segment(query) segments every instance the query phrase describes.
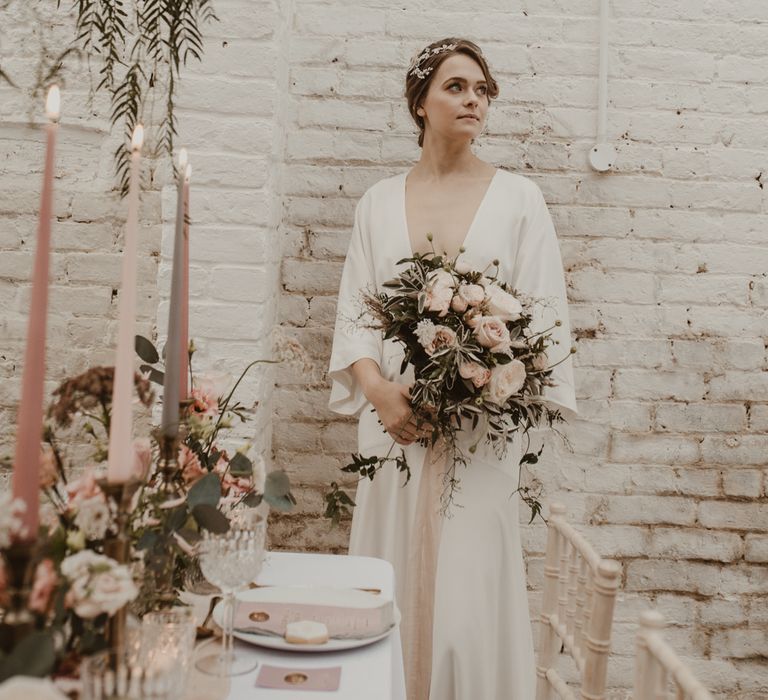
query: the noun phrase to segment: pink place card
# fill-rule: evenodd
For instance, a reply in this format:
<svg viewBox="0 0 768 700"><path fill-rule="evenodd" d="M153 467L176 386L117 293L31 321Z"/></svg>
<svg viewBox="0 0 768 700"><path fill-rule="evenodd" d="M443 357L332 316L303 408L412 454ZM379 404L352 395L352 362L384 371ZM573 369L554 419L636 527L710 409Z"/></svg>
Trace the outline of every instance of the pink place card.
<svg viewBox="0 0 768 700"><path fill-rule="evenodd" d="M340 688L341 666L322 668L287 668L263 664L256 680L256 686L273 689L284 689L314 691L335 691Z"/></svg>
<svg viewBox="0 0 768 700"><path fill-rule="evenodd" d="M239 630L284 635L288 623L307 620L325 623L331 638L366 638L380 635L392 626L392 601L378 608L364 609L335 606L269 602L253 602L239 601L235 616L234 627Z"/></svg>

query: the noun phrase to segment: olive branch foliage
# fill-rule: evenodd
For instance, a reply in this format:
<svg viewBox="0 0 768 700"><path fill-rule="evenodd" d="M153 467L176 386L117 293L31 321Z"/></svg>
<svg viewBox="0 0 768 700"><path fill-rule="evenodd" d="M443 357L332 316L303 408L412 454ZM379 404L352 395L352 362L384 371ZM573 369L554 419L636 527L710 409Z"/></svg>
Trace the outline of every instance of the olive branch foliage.
<svg viewBox="0 0 768 700"><path fill-rule="evenodd" d="M77 12L75 45L86 54L100 56L99 81L94 91L107 90L111 99L111 123L113 127L121 123L126 140L130 140L135 127L147 110L152 114L156 96L161 96L163 109L154 156L172 156L178 121L175 109L175 99L182 69L190 58L202 61L203 39L201 28L204 23L217 20L211 0L74 0L73 5ZM127 194L130 159L130 154L122 141L114 152L116 173L122 195ZM57 0L58 8L62 0Z"/></svg>

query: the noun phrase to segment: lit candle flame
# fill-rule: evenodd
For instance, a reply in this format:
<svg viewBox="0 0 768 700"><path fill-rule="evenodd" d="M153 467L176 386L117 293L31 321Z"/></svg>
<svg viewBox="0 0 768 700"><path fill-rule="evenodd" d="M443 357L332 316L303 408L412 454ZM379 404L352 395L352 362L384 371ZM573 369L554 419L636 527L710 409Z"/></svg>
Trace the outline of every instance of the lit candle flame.
<svg viewBox="0 0 768 700"><path fill-rule="evenodd" d="M131 144L131 150L136 151L141 150L143 143L144 136L144 132L143 125L137 124L134 129Z"/></svg>
<svg viewBox="0 0 768 700"><path fill-rule="evenodd" d="M192 168L191 164L187 164L185 172L185 182L189 182L191 178Z"/></svg>
<svg viewBox="0 0 768 700"><path fill-rule="evenodd" d="M46 114L50 121L58 121L60 114L60 91L58 85L52 85L49 89L46 101Z"/></svg>
<svg viewBox="0 0 768 700"><path fill-rule="evenodd" d="M179 152L178 161L179 170L184 171L188 161L188 156L186 148L181 148Z"/></svg>

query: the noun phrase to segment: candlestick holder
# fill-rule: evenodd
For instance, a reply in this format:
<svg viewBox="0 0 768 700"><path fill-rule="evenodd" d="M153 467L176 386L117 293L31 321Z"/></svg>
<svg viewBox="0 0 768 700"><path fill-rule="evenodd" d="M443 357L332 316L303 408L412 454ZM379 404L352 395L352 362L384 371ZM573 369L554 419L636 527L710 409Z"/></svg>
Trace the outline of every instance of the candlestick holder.
<svg viewBox="0 0 768 700"><path fill-rule="evenodd" d="M33 540L14 542L1 552L5 562L8 584L8 597L7 606L0 625L0 647L4 652L8 653L25 637L34 629L34 617L28 607L28 601L31 588L35 562L37 553L37 542Z"/></svg>
<svg viewBox="0 0 768 700"><path fill-rule="evenodd" d="M180 443L178 436L161 435L159 439L160 453L158 464L158 469L159 479L158 486L160 490L164 491L170 495L176 495L183 492L181 469L178 462L178 458Z"/></svg>
<svg viewBox="0 0 768 700"><path fill-rule="evenodd" d="M111 482L106 479L101 479L96 482L109 501L116 515L115 520L116 529L114 535L109 535L105 538L104 547L105 554L120 564L128 565L130 561L130 541L127 529L133 496L142 483L138 480L132 479L126 482ZM124 651L126 644L127 604L109 619L107 632L107 641L110 648L117 652Z"/></svg>
<svg viewBox="0 0 768 700"><path fill-rule="evenodd" d="M171 504L178 504L187 496L183 481L182 470L179 465L178 460L180 441L178 435L171 436L162 434L158 438L160 450L160 454L158 463L156 489L160 495L161 511L168 513L163 507L162 503ZM168 540L162 552L158 552L153 570L154 585L152 595L153 609L161 609L171 607L176 600L176 594L174 577L176 572L177 554L176 547Z"/></svg>

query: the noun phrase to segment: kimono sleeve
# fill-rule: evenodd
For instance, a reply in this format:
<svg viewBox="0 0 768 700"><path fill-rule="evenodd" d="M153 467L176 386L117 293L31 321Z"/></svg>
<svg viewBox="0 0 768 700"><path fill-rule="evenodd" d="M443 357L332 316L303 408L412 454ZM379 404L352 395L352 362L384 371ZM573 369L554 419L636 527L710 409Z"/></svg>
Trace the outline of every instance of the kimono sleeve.
<svg viewBox="0 0 768 700"><path fill-rule="evenodd" d="M380 331L365 327L372 319L363 313L362 292L366 290L376 291L375 278L370 239L367 195L357 205L353 228L341 278L331 356L328 373L332 383L329 407L332 411L347 415L355 415L359 413L367 401L350 368L353 363L363 358L371 358L381 366L383 339Z"/></svg>
<svg viewBox="0 0 768 700"><path fill-rule="evenodd" d="M536 304L531 328L536 333L552 327L557 319L562 323L550 331L552 344L548 347L547 354L550 366L556 364L551 377L556 386L544 388L543 396L547 403L577 414L571 350L572 344L565 283L561 255L554 227L544 198L538 186L530 181L531 191L527 197L526 216L518 241L512 283L515 289L545 303Z"/></svg>

